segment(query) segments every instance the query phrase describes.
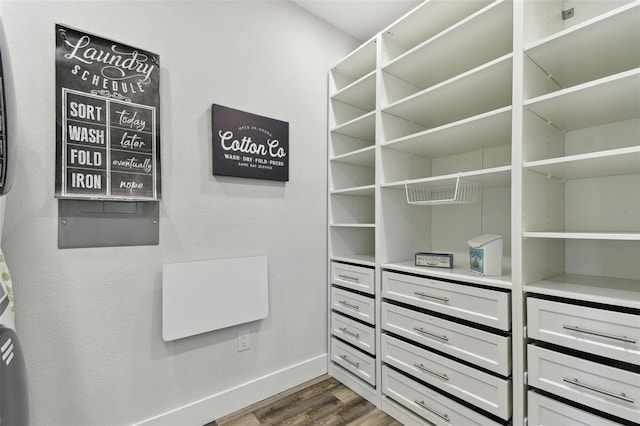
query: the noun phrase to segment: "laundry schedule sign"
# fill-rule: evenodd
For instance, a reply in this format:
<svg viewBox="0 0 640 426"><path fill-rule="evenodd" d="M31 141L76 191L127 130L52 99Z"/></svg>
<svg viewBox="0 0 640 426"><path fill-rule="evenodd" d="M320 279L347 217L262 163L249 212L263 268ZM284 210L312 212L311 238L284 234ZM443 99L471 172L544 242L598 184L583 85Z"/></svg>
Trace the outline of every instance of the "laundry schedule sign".
<svg viewBox="0 0 640 426"><path fill-rule="evenodd" d="M287 122L250 113L219 105L212 104L212 119L213 141L212 149L213 157L213 174L218 175L250 178L279 181L289 181L289 126Z"/></svg>
<svg viewBox="0 0 640 426"><path fill-rule="evenodd" d="M57 123L56 196L60 198L149 201L160 199L160 186L159 57L155 54L56 24L56 81Z"/></svg>

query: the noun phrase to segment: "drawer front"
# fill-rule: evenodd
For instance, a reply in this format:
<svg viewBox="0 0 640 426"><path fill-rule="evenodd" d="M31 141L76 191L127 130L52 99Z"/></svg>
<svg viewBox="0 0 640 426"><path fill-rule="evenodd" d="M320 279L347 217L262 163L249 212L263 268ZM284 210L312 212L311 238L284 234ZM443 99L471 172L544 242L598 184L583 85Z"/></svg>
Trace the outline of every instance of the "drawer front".
<svg viewBox="0 0 640 426"><path fill-rule="evenodd" d="M621 424L595 415L572 406L547 397L533 391L528 391L528 426L549 426L553 425L572 426L621 426Z"/></svg>
<svg viewBox="0 0 640 426"><path fill-rule="evenodd" d="M334 312L331 312L331 320L332 334L373 355L375 355L375 329Z"/></svg>
<svg viewBox="0 0 640 426"><path fill-rule="evenodd" d="M499 424L475 411L460 404L428 388L393 370L384 364L382 370L382 388L384 394L436 425L497 426Z"/></svg>
<svg viewBox="0 0 640 426"><path fill-rule="evenodd" d="M504 419L509 419L512 413L511 406L511 380L502 379L426 350L417 347L388 335L383 335L381 348L383 361L413 376L422 381L435 386L476 406Z"/></svg>
<svg viewBox="0 0 640 426"><path fill-rule="evenodd" d="M511 310L510 293L445 282L435 279L424 277L419 277L384 271L382 277L382 292L384 297L422 308L427 309L473 322L507 331L511 329Z"/></svg>
<svg viewBox="0 0 640 426"><path fill-rule="evenodd" d="M374 269L340 263L336 262L332 262L331 267L331 282L334 284L370 294L375 294L374 285Z"/></svg>
<svg viewBox="0 0 640 426"><path fill-rule="evenodd" d="M527 308L528 324L527 329L528 337L548 342L626 362L640 364L640 316L632 314L574 305L534 298L527 298Z"/></svg>
<svg viewBox="0 0 640 426"><path fill-rule="evenodd" d="M375 359L345 344L334 338L332 338L331 351L331 359L338 364L363 380L373 386L375 386Z"/></svg>
<svg viewBox="0 0 640 426"><path fill-rule="evenodd" d="M338 288L332 287L332 309L361 320L370 324L375 324L375 304L374 299Z"/></svg>
<svg viewBox="0 0 640 426"><path fill-rule="evenodd" d="M557 352L530 344L528 348L528 380L530 385L593 408L632 421L640 420L640 374Z"/></svg>
<svg viewBox="0 0 640 426"><path fill-rule="evenodd" d="M509 376L511 369L511 337L491 333L387 303L382 303L382 321L384 329L455 357L495 372L504 376Z"/></svg>

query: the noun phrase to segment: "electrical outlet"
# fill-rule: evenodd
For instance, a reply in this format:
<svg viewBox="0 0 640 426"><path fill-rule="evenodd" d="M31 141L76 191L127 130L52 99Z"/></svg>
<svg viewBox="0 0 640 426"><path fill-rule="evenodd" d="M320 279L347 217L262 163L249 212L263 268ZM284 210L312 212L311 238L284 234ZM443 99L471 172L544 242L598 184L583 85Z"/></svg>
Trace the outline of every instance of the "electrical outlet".
<svg viewBox="0 0 640 426"><path fill-rule="evenodd" d="M249 333L247 332L240 332L238 338L238 352L247 350L250 348L249 339Z"/></svg>

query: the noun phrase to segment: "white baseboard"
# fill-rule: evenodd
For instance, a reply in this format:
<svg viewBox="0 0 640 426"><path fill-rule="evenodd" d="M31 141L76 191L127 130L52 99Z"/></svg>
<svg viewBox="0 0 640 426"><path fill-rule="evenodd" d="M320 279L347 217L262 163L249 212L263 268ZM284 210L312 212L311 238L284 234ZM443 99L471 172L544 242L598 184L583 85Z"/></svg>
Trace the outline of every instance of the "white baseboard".
<svg viewBox="0 0 640 426"><path fill-rule="evenodd" d="M157 416L147 419L135 424L149 426L164 426L187 425L200 426L253 404L319 376L327 373L327 353L255 379L178 408L166 412Z"/></svg>

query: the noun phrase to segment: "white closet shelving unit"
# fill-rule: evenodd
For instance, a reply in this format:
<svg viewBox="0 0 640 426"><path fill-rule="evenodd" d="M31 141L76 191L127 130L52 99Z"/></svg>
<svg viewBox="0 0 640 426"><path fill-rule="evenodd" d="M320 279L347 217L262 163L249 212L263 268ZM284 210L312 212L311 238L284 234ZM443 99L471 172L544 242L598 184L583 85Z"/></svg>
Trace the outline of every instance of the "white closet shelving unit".
<svg viewBox="0 0 640 426"><path fill-rule="evenodd" d="M527 2L525 12L523 140L522 144L523 166L523 285L527 308L527 373L529 389L527 393L529 424L545 420L559 423L578 421L588 424L616 424L640 420L640 343L640 181L640 1ZM574 17L563 21L553 9L573 11Z"/></svg>
<svg viewBox="0 0 640 426"><path fill-rule="evenodd" d="M375 241L376 229L375 208L376 95L376 64L377 48L375 39L365 44L344 59L330 71L329 80L329 188L328 206L329 210L330 284L329 288L330 330L328 343L330 355L329 372L377 405L379 401L379 395L376 389L377 373L377 342L375 284Z"/></svg>
<svg viewBox="0 0 640 426"><path fill-rule="evenodd" d="M343 345L332 351L329 372L405 424L487 424L539 425L546 421L610 425L633 421L640 416L640 210L640 1L622 0L463 0L457 1L427 0L358 49L330 71L329 176L329 254L332 290L361 296L366 320L335 306L331 314L372 336L372 343L352 341L334 326L329 340ZM483 234L503 235L502 276L483 276L470 272L468 240ZM415 252L452 253L453 269L417 267L414 260ZM371 288L365 292L335 274L336 269L352 268ZM450 198L456 187L473 188L473 198ZM362 361L341 363L343 348ZM559 379L544 377L551 365ZM617 377L621 388L608 380Z"/></svg>

